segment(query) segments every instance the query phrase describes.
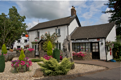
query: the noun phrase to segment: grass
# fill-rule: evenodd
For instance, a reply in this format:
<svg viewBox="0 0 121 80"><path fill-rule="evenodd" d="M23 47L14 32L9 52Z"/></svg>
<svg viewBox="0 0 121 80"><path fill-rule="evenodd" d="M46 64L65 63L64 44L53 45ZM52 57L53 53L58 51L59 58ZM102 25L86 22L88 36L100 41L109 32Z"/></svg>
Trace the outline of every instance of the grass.
<svg viewBox="0 0 121 80"><path fill-rule="evenodd" d="M43 60L37 59L31 59L32 62L39 62Z"/></svg>

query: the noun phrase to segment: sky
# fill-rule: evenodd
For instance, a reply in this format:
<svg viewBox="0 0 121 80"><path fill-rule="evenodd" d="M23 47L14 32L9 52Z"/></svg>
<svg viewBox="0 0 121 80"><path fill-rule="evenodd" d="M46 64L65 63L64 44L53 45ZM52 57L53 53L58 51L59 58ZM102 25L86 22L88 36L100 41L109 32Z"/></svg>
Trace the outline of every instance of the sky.
<svg viewBox="0 0 121 80"><path fill-rule="evenodd" d="M76 13L78 17L82 27L87 26L96 25L101 24L108 23L108 20L110 16L109 12L107 15L101 12L104 11L109 10L108 6L103 4L109 3L108 2L108 0L0 0L0 14L3 13L8 14L9 10L10 7L11 9L13 5L14 6L17 8L18 13L22 16L26 16L25 23L26 23L28 27L27 30L33 27L39 23L40 23L52 20L61 18L70 16L71 14L71 7L74 6L76 10Z"/></svg>

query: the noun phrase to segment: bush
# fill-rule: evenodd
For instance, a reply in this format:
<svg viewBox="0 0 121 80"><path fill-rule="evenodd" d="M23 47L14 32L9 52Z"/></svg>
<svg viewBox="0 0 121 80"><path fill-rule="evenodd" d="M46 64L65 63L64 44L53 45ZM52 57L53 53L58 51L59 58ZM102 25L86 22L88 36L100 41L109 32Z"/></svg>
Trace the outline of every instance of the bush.
<svg viewBox="0 0 121 80"><path fill-rule="evenodd" d="M3 52L1 56L0 54L0 72L4 72L5 66L5 59L3 55Z"/></svg>
<svg viewBox="0 0 121 80"><path fill-rule="evenodd" d="M24 60L25 56L23 49L22 48L19 58L20 62L22 60Z"/></svg>
<svg viewBox="0 0 121 80"><path fill-rule="evenodd" d="M2 46L2 52L3 54L7 54L7 52L6 45L4 43Z"/></svg>
<svg viewBox="0 0 121 80"><path fill-rule="evenodd" d="M64 58L60 64L58 63L56 59L52 58L49 60L47 60L42 57L41 56L41 61L42 59L43 63L38 63L38 65L40 65L42 70L43 70L44 75L46 76L50 76L63 75L67 74L67 73L71 68L71 66L75 63L71 63L69 59L68 58Z"/></svg>
<svg viewBox="0 0 121 80"><path fill-rule="evenodd" d="M47 47L47 55L50 56L52 55L52 45L50 41L49 40Z"/></svg>
<svg viewBox="0 0 121 80"><path fill-rule="evenodd" d="M53 58L57 59L58 63L60 60L60 52L57 48L53 50Z"/></svg>
<svg viewBox="0 0 121 80"><path fill-rule="evenodd" d="M43 60L37 59L31 59L32 62L39 62Z"/></svg>

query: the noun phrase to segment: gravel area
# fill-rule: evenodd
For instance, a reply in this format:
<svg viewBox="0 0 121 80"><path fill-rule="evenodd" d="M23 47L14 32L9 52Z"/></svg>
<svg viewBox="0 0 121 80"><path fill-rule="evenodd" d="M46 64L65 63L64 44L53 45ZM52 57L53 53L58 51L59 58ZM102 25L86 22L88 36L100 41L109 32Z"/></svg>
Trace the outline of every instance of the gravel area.
<svg viewBox="0 0 121 80"><path fill-rule="evenodd" d="M13 73L10 71L14 68L11 67L11 61L9 61L5 63L6 67L5 65L5 69L3 73L0 73L0 80L29 80L40 79L40 77L35 77L37 78L33 77L32 76L34 72L37 68L41 68L40 67L37 63L32 62L32 66L30 67L30 71L22 73ZM81 64L76 64L75 62L75 69L71 70L67 73L67 75L79 73L83 73L93 71L107 69L105 67L95 66L95 65ZM42 78L45 76L41 77Z"/></svg>

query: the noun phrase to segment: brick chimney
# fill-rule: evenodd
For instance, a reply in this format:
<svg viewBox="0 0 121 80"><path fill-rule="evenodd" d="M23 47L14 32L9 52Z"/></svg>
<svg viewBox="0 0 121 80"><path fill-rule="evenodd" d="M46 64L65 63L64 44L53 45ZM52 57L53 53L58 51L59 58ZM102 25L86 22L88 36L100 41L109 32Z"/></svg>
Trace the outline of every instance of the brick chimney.
<svg viewBox="0 0 121 80"><path fill-rule="evenodd" d="M76 15L76 11L74 6L72 6L71 11L71 16L72 16Z"/></svg>

